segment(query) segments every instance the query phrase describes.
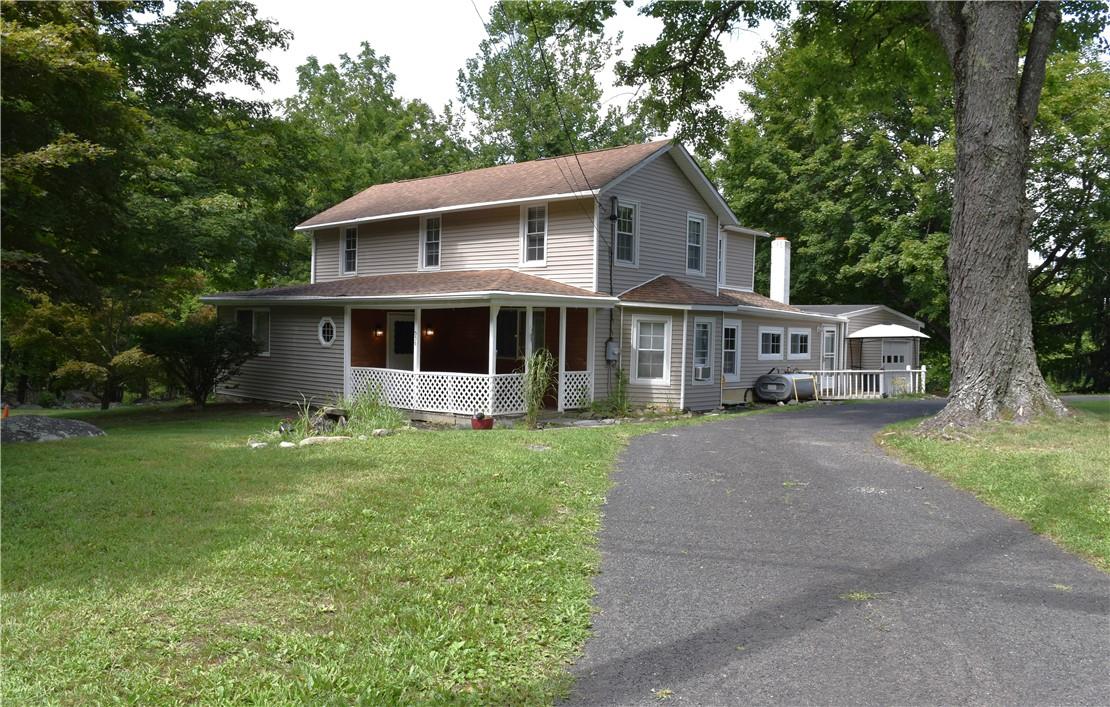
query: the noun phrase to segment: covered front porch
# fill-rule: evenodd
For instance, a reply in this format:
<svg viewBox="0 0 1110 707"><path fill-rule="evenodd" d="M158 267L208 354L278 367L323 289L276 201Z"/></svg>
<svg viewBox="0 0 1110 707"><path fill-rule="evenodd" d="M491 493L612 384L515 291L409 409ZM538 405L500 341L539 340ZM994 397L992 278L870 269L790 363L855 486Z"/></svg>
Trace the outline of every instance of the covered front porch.
<svg viewBox="0 0 1110 707"><path fill-rule="evenodd" d="M494 301L483 307L461 302L413 306L349 306L346 313L347 344L344 387L347 396L371 394L379 396L383 403L408 411L470 416L479 412L492 416L521 414L525 411L524 376L528 358L540 347L549 351L558 363L554 391L544 402L547 408L561 411L587 407L594 398L593 356L595 308Z"/></svg>

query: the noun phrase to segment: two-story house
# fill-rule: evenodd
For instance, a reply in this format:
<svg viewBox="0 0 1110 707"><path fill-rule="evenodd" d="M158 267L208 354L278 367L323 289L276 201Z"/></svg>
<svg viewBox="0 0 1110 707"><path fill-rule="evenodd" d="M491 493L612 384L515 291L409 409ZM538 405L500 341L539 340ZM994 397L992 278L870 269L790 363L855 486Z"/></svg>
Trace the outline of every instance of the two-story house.
<svg viewBox="0 0 1110 707"><path fill-rule="evenodd" d="M889 323L920 329L918 322L886 308L859 305L835 312L789 305L789 242L773 240L772 298L754 293L754 252L767 233L743 226L685 149L670 140L373 186L305 221L296 229L312 233L311 280L308 284L211 295L202 299L219 307L219 316L252 330L261 351L221 393L290 403L306 398L322 403L337 396L373 392L394 406L415 412L511 414L523 411L523 364L532 351L544 346L558 361L557 392L548 403L558 410L580 408L609 394L623 371L632 403L701 411L741 400L758 376L777 366L830 371L863 365L861 348L847 346L853 313L889 315ZM917 364L916 338L881 345L879 352L904 367Z"/></svg>

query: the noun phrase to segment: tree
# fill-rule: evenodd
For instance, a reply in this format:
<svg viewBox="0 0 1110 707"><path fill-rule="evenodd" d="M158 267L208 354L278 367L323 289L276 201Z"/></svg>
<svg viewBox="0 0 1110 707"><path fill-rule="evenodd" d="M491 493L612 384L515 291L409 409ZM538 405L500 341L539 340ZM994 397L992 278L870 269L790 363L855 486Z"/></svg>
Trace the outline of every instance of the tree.
<svg viewBox="0 0 1110 707"><path fill-rule="evenodd" d="M1028 151L1048 57L1055 41L1062 14L1056 2L1033 2L896 4L872 3L833 4L803 3L793 23L805 37L843 44L852 60L848 68L871 67L879 51L924 25L931 26L951 67L955 115L956 159L952 232L948 261L953 377L949 405L926 425L926 431L1002 418L1025 420L1041 414L1062 414L1065 408L1048 389L1035 363L1026 262L1030 213L1025 195ZM678 111L674 103L685 95L693 105L707 102L712 79L734 70L713 47L720 35L741 23L781 17L782 3L703 3L684 9L665 3L650 3L644 12L664 18L664 30L656 44L638 48L633 63L622 74L622 80L639 79L650 85L647 104ZM1069 6L1068 36L1095 36L1106 23L1106 5L1088 3ZM698 82L689 78L700 71L706 74ZM697 88L689 95L674 88Z"/></svg>
<svg viewBox="0 0 1110 707"><path fill-rule="evenodd" d="M473 116L480 162L490 164L529 160L644 141L649 134L617 105L603 109L597 76L614 55L620 36L614 42L604 35L603 21L614 14L610 3L595 2L573 3L560 0L537 2L498 2L492 7L487 28L489 37L480 43L478 54L468 60L458 76L459 95L464 108Z"/></svg>
<svg viewBox="0 0 1110 707"><path fill-rule="evenodd" d="M206 307L178 322L157 313L145 314L135 318L134 323L142 350L161 361L170 377L182 387L196 406L203 408L219 384L228 380L238 373L242 365L255 354L256 346L249 333L233 322L220 322L211 307Z"/></svg>

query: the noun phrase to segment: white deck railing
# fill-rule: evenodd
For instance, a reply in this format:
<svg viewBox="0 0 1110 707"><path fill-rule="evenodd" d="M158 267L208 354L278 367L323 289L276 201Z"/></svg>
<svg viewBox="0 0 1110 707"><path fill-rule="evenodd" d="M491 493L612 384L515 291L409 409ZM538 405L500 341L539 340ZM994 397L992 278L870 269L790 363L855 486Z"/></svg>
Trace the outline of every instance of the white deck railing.
<svg viewBox="0 0 1110 707"><path fill-rule="evenodd" d="M865 399L899 395L924 393L926 381L926 366L916 369L907 366L904 370L900 369L870 370L814 370L801 372L814 376L819 397L825 399Z"/></svg>
<svg viewBox="0 0 1110 707"><path fill-rule="evenodd" d="M482 412L488 415L522 414L525 410L523 374L515 373L493 375L449 372L414 372L409 370L366 367L350 367L350 395L378 394L384 404L401 409L467 415ZM592 400L593 378L591 371L568 371L560 375L559 386L560 409L584 408Z"/></svg>

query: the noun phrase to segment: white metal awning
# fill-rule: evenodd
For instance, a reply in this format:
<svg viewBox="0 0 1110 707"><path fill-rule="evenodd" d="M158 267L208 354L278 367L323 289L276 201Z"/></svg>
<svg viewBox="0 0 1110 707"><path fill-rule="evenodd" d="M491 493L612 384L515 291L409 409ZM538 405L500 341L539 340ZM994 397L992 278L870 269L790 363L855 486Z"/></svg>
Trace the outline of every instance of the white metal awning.
<svg viewBox="0 0 1110 707"><path fill-rule="evenodd" d="M881 324L867 327L853 333L849 334L847 338L852 339L891 338L931 338L921 332L901 325L893 324Z"/></svg>

